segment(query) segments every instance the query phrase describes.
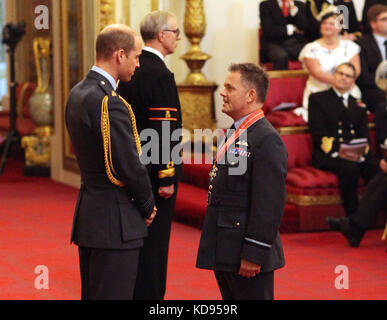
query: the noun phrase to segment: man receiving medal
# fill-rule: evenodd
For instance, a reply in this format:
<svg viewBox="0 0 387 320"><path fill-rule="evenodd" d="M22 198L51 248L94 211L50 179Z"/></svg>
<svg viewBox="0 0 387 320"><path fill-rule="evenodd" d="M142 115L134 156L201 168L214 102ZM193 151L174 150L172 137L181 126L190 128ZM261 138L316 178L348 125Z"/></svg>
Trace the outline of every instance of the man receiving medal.
<svg viewBox="0 0 387 320"><path fill-rule="evenodd" d="M265 118L261 109L266 97L268 86L268 77L262 69L251 63L231 65L221 93L224 102L222 111L234 119L233 132L218 150L210 176L210 180L207 211L202 231L197 260L197 268L213 270L224 300L250 300L261 299L270 300L274 299L274 270L281 268L285 264L282 246L279 234L279 228L284 209L286 195L285 182L287 167L287 154L286 149L278 133Z"/></svg>

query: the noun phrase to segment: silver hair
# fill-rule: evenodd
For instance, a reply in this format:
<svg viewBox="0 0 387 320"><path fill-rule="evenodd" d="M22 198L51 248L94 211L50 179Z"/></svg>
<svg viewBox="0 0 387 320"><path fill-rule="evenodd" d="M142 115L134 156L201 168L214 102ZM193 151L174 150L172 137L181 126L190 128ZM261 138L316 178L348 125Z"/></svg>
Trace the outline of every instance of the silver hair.
<svg viewBox="0 0 387 320"><path fill-rule="evenodd" d="M379 65L376 71L375 77L375 81L378 87L382 90L387 93L387 60L383 60Z"/></svg>
<svg viewBox="0 0 387 320"><path fill-rule="evenodd" d="M170 28L169 24L170 18L176 18L175 15L167 11L162 11L154 11L146 15L142 20L140 24L140 30L143 41L146 42L150 40L156 39L159 32Z"/></svg>

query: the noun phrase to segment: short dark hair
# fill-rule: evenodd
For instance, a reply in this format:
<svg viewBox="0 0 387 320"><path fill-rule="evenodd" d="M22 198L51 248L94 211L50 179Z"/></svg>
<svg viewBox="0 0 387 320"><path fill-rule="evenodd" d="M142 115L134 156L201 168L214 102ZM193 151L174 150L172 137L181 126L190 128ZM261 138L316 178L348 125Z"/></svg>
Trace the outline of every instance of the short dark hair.
<svg viewBox="0 0 387 320"><path fill-rule="evenodd" d="M238 72L241 74L241 78L243 82L253 87L257 93L259 101L263 103L266 99L268 89L269 85L269 80L267 75L265 71L260 67L255 64L251 63L242 63L240 64L232 64L229 68L229 72Z"/></svg>
<svg viewBox="0 0 387 320"><path fill-rule="evenodd" d="M368 22L375 21L376 21L378 16L382 13L386 12L387 10L387 5L381 4L375 4L368 9L367 14L367 18Z"/></svg>
<svg viewBox="0 0 387 320"><path fill-rule="evenodd" d="M96 43L96 56L97 60L107 60L111 58L114 52L120 49L124 49L126 56L134 48L135 42L135 34L131 32L125 31L118 28L112 28L100 33L97 38Z"/></svg>
<svg viewBox="0 0 387 320"><path fill-rule="evenodd" d="M346 62L339 64L336 68L335 70L337 70L342 66L346 66L352 69L355 77L356 77L357 73L355 66L353 64L349 62Z"/></svg>

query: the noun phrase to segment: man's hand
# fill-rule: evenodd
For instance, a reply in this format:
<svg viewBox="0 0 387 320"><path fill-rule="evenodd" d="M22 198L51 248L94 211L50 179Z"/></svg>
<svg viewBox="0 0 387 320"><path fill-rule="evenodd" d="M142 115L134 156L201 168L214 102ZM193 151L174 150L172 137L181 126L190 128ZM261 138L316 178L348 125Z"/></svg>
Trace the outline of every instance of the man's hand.
<svg viewBox="0 0 387 320"><path fill-rule="evenodd" d="M159 187L159 188L158 192L160 196L166 199L170 198L174 193L174 185L172 184L173 185L163 187Z"/></svg>
<svg viewBox="0 0 387 320"><path fill-rule="evenodd" d="M147 219L145 219L145 221L148 228L152 223L156 215L157 211L157 210L156 206L154 206L151 216Z"/></svg>
<svg viewBox="0 0 387 320"><path fill-rule="evenodd" d="M260 273L261 266L248 261L243 259L241 259L241 264L240 269L238 274L243 277L247 278L251 278L256 276L256 275Z"/></svg>
<svg viewBox="0 0 387 320"><path fill-rule="evenodd" d="M386 174L387 174L387 162L383 159L381 159L380 162L380 167L382 172Z"/></svg>

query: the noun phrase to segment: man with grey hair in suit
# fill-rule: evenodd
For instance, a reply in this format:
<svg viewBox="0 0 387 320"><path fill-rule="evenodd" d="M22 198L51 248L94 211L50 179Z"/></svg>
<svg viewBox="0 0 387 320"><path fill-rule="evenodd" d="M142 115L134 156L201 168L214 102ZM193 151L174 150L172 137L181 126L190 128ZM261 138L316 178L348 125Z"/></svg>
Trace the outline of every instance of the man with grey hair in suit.
<svg viewBox="0 0 387 320"><path fill-rule="evenodd" d="M179 98L173 73L167 67L164 60L166 56L172 54L175 50L180 37L180 32L175 15L165 11L155 11L146 15L141 22L140 27L141 36L145 44L140 59L140 67L135 73L131 81L127 83L121 82L119 88L121 95L132 105L136 118L138 130L151 129L158 133L159 141L157 163L152 161L147 167L150 176L157 208L158 208L158 215L149 230L149 236L141 253L137 280L135 290L134 299L145 300L163 300L166 288L168 252L171 225L176 199L178 182L182 177L182 170L181 163L172 158L172 152L179 143L170 139L173 132L182 127L182 122ZM150 141L143 141L144 145Z"/></svg>

